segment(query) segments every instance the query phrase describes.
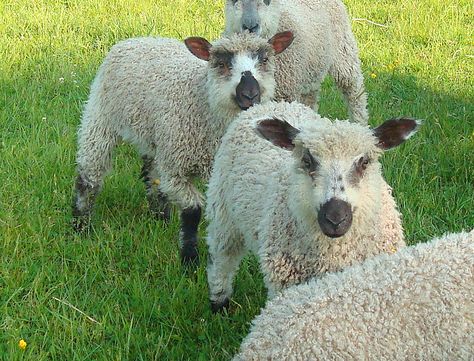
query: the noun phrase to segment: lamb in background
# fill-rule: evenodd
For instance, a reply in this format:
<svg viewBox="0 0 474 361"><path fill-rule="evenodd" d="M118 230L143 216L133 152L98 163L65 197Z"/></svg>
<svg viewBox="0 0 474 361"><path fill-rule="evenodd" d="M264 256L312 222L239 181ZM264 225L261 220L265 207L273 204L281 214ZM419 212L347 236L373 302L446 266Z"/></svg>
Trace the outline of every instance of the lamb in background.
<svg viewBox="0 0 474 361"><path fill-rule="evenodd" d="M169 201L175 202L181 210L181 256L184 263L197 261L197 230L200 219L203 197L193 183L195 177L207 178L216 147L229 123L240 112L255 104L273 99L275 85L274 76L275 56L291 44L293 37L291 31L277 34L267 41L252 34L238 34L215 41L212 45L205 39L196 37L186 39L184 44L176 40L160 38L140 38L123 41L115 45L104 60L92 85L90 95L84 111L78 135L77 176L73 209L74 225L77 230L82 230L89 225L91 212L96 197L111 166L112 152L119 140L123 139L137 146L144 162L143 176L146 183L148 200L153 211L166 220L169 216ZM154 180L160 178L159 186Z"/></svg>
<svg viewBox="0 0 474 361"><path fill-rule="evenodd" d="M276 100L298 101L317 110L322 81L329 72L344 96L349 109L349 119L366 125L368 120L367 103L367 96L364 89L364 81L356 41L351 29L350 21L345 5L339 0L227 0L225 7L225 34L246 31L254 32L268 38L282 29L293 29L295 40L291 48L276 60Z"/></svg>
<svg viewBox="0 0 474 361"><path fill-rule="evenodd" d="M412 119L392 119L374 129L345 121L331 121L316 114L309 108L297 103L270 103L255 106L240 115L229 127L216 154L207 194L206 216L209 221L207 241L209 248L208 278L212 310L217 311L227 306L232 292L232 282L241 260L249 249L258 256L270 298L279 290L327 272L336 271L382 252L393 252L405 246L400 217L389 187L383 179L379 159L382 151L399 145L417 130L418 122Z"/></svg>
<svg viewBox="0 0 474 361"><path fill-rule="evenodd" d="M474 349L474 231L448 235L427 243L406 248L393 255L381 255L338 273L330 274L302 285L294 286L284 291L280 296L269 302L253 323L250 334L245 338L234 361L269 360L472 360Z"/></svg>

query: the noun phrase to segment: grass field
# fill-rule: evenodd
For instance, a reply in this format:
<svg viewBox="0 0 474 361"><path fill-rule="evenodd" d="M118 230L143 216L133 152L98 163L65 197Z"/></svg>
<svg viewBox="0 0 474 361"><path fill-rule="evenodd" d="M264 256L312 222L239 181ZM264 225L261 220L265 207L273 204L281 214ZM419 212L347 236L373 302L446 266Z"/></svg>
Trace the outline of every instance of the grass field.
<svg viewBox="0 0 474 361"><path fill-rule="evenodd" d="M180 266L177 249L178 220L175 213L172 224L166 228L148 214L143 186L138 178L140 164L136 151L124 144L116 153L114 167L97 202L93 232L83 238L72 233L70 209L75 171L76 131L89 86L100 63L109 48L120 39L137 36L156 35L183 38L194 34L216 39L223 28L223 0L139 0L1 0L0 8L0 360L226 360L235 352L249 328L249 323L265 303L265 292L255 259L245 260L236 281L236 292L231 314L224 316L212 315L208 305L204 265L193 274L186 274ZM423 129L404 146L384 155L384 172L394 191L403 216L407 239L411 244L450 231L458 231L474 227L474 42L473 4L471 0L404 0L392 1L346 0L352 18L365 18L387 26L381 27L361 20L352 23L359 44L369 98L372 125L392 116L407 115L425 119ZM322 97L321 113L333 117L346 118L346 111L339 94L328 79ZM18 347L20 338L28 342L25 351ZM205 246L201 245L200 251L205 265Z"/></svg>

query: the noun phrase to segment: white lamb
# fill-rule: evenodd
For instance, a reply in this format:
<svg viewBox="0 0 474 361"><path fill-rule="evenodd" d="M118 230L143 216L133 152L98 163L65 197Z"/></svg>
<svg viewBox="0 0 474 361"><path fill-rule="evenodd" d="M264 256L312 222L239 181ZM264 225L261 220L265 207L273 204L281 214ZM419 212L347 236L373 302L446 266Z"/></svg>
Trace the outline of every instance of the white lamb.
<svg viewBox="0 0 474 361"><path fill-rule="evenodd" d="M346 8L341 0L227 0L225 8L225 34L247 30L268 37L284 29L290 29L294 32L295 40L291 48L276 61L276 99L290 101L296 100L317 109L321 83L328 73L333 77L338 87L342 92L349 109L349 119L366 125L368 120L367 103L367 96L364 89L364 81L356 41L352 32L350 22Z"/></svg>
<svg viewBox="0 0 474 361"><path fill-rule="evenodd" d="M411 119L392 119L374 129L346 121L331 121L316 114L309 108L297 103L277 103L272 102L253 107L239 116L229 127L217 152L207 194L208 243L209 249L208 277L211 307L215 311L227 306L232 292L232 282L241 260L248 250L257 254L270 298L279 290L329 271L335 271L382 252L393 252L405 245L400 218L390 188L383 179L379 159L382 151L399 145L416 131L418 123Z"/></svg>
<svg viewBox="0 0 474 361"><path fill-rule="evenodd" d="M393 255L381 255L338 273L330 274L302 285L293 286L268 303L260 315L255 318L250 334L243 341L240 352L233 361L269 360L472 360L474 356L474 231L467 233L451 234L424 244L408 247Z"/></svg>
<svg viewBox="0 0 474 361"><path fill-rule="evenodd" d="M78 168L73 209L74 225L76 229L81 230L88 226L93 203L102 185L105 174L110 169L112 152L120 138L135 144L144 160L143 175L147 189L147 196L152 210L165 219L169 217L168 199L174 202L181 208L181 255L184 262L197 261L197 230L201 214L202 195L192 182L195 177L207 178L216 148L228 124L240 111L260 102L268 101L274 94L274 57L292 43L292 32L275 34L268 42L252 34L239 34L218 40L211 45L206 39L194 37L186 39L184 44L176 40L160 38L140 38L123 41L113 47L102 64L92 85L90 95L84 111L79 131L77 160Z"/></svg>

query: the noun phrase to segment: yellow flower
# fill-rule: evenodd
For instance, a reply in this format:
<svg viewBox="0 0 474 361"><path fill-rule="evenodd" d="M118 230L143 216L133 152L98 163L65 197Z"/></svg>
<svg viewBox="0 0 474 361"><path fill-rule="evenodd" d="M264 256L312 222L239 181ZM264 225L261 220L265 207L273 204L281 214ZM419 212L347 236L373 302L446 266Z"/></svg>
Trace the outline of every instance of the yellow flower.
<svg viewBox="0 0 474 361"><path fill-rule="evenodd" d="M23 339L21 339L18 344L18 345L20 349L25 350L27 345L26 341Z"/></svg>
<svg viewBox="0 0 474 361"><path fill-rule="evenodd" d="M153 182L154 185L159 186L161 182L160 183L160 179L154 179Z"/></svg>
<svg viewBox="0 0 474 361"><path fill-rule="evenodd" d="M373 73L372 74L371 72L370 77L374 79L375 78L377 77L377 74Z"/></svg>

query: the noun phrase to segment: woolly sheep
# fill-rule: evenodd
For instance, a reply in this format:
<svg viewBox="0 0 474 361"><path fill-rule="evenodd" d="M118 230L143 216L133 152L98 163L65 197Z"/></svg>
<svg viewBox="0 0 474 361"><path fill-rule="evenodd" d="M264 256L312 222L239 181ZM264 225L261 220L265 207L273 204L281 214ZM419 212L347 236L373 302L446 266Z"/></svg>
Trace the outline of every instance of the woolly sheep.
<svg viewBox="0 0 474 361"><path fill-rule="evenodd" d="M411 119L390 120L373 130L360 124L343 121L331 121L316 114L309 108L297 103L270 103L256 106L243 113L229 127L216 154L208 189L206 215L209 222L207 241L209 249L208 279L212 309L216 311L227 306L232 292L232 281L241 260L248 249L258 256L265 283L271 298L277 291L328 271L335 271L382 252L392 252L405 246L400 218L390 188L383 179L378 159L383 149L396 147L416 131L418 123Z"/></svg>
<svg viewBox="0 0 474 361"><path fill-rule="evenodd" d="M110 169L112 152L120 138L137 146L144 162L143 173L150 207L157 215L165 219L169 217L168 200L176 203L181 209L181 255L183 262L197 261L197 230L200 219L203 197L193 183L193 179L198 176L207 178L215 149L228 124L241 111L256 103L268 101L274 94L274 56L291 44L293 37L291 31L275 34L268 42L252 34L238 34L215 41L212 45L204 39L196 37L186 39L184 44L172 39L156 38L140 38L123 41L112 47L94 80L78 133L77 176L73 209L74 225L77 230L82 230L89 225L93 203L102 185L105 174Z"/></svg>
<svg viewBox="0 0 474 361"><path fill-rule="evenodd" d="M294 286L284 291L282 295L269 302L263 311L253 322L250 333L243 341L240 352L233 361L268 360L472 360L474 352L474 232L451 234L424 244L406 248L393 255L381 255L338 273L330 274L302 285Z"/></svg>
<svg viewBox="0 0 474 361"><path fill-rule="evenodd" d="M282 29L292 29L295 35L295 41L291 48L276 61L276 99L290 101L296 100L317 110L321 83L328 73L332 76L342 93L349 108L349 119L366 125L368 120L367 103L367 96L364 89L364 81L356 41L352 32L347 10L341 0L227 0L225 7L225 34L247 30L258 33L265 37L271 36Z"/></svg>

